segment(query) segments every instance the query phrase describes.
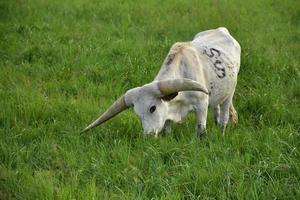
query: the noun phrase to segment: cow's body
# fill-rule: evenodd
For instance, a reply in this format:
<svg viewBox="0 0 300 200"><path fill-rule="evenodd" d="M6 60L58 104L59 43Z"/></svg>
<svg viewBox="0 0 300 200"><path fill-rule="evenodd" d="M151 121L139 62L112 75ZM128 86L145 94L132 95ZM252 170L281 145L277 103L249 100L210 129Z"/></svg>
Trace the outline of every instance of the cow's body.
<svg viewBox="0 0 300 200"><path fill-rule="evenodd" d="M196 91L186 91L180 92L178 96L173 99L169 102L169 111L170 109L169 119L178 122L182 121L190 111L196 111L198 118L198 123L199 133L205 129L207 110L207 104L208 102L213 111L216 122L220 123L220 104L221 106L221 124L226 125L229 116L226 115L228 109L230 109L234 121L237 117L232 103L232 99L237 81L237 77L240 65L240 57L241 49L239 43L231 36L226 28L217 28L219 29L210 30L198 33L192 42L175 43L172 47L159 72L155 79L156 80L186 78L194 80L206 86L209 92L209 96Z"/></svg>
<svg viewBox="0 0 300 200"><path fill-rule="evenodd" d="M231 36L226 28L219 28L198 33L191 42L187 42L175 43L171 48L158 74L152 82L129 90L121 97L101 116L84 130L85 131L97 126L125 109L129 107L133 107L135 112L141 119L145 133L158 132L169 129L170 121L181 122L190 111L195 111L197 119L197 132L199 136L205 131L208 106L209 104L212 109L216 123L220 123L221 127L221 131L223 134L230 115L235 123L237 119L237 115L232 103L232 99L234 94L240 63L240 58L241 48L237 41Z"/></svg>

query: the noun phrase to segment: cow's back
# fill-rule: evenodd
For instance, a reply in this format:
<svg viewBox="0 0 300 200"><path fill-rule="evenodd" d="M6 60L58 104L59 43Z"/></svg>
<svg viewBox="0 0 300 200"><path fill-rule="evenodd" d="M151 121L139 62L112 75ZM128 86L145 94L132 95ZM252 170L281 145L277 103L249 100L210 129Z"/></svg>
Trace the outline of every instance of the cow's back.
<svg viewBox="0 0 300 200"><path fill-rule="evenodd" d="M237 67L237 73L239 70L241 49L239 43L232 37L227 29L223 27L218 28L201 32L196 35L191 43L200 53L205 54L205 52L208 56L212 56L213 53L214 55L214 50L210 50L212 49L216 49L215 54L219 51L223 54L223 57L226 57L227 61L236 67Z"/></svg>

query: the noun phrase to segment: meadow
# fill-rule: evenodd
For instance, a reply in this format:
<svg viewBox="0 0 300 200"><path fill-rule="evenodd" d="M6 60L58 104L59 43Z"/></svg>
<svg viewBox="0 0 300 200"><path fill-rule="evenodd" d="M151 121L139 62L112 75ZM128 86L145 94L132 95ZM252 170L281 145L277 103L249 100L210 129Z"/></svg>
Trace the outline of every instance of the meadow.
<svg viewBox="0 0 300 200"><path fill-rule="evenodd" d="M0 4L0 199L191 199L300 199L300 1L294 0L279 1L275 0L254 1L224 0L169 0L163 1L109 0L2 0ZM153 80L172 44L178 41L190 41L198 32L222 26L227 27L242 46L242 61L234 101L239 117L239 125L227 129L225 137L221 136L209 112L206 137L200 139L195 136L195 118L192 113L183 124L172 124L172 131L168 136L159 138L143 137L140 121L131 108L84 136L78 133L121 95L131 88L142 85Z"/></svg>

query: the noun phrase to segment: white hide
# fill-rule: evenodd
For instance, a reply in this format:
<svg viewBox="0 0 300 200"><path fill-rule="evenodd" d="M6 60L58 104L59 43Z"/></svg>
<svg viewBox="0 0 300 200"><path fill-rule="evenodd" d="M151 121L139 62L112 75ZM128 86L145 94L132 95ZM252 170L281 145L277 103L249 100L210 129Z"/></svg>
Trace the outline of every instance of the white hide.
<svg viewBox="0 0 300 200"><path fill-rule="evenodd" d="M208 81L206 82L207 87L211 94L209 100L210 105L214 106L220 104L234 92L237 81L237 76L239 71L240 65L240 59L241 49L239 43L231 36L226 28L217 28L219 29L201 32L197 34L191 44L196 48L199 53L200 58ZM214 64L218 59L226 71L226 76L223 78L219 78L216 74L214 68ZM220 57L216 52L212 51L215 55L211 58L206 54L212 55L209 49L213 49L211 48L217 49L220 53Z"/></svg>

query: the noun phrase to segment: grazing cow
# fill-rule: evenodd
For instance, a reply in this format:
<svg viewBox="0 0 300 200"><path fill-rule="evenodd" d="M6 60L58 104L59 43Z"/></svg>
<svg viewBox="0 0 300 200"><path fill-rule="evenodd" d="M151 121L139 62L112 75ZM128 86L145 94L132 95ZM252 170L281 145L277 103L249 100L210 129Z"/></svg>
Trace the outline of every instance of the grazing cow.
<svg viewBox="0 0 300 200"><path fill-rule="evenodd" d="M154 133L156 137L160 131L168 132L171 121L180 122L185 118L190 111L194 111L197 119L197 135L200 136L205 132L207 116L208 106L210 106L212 110L215 122L220 125L221 132L224 136L226 126L230 118L233 123L237 123L237 114L233 106L232 100L237 82L237 77L239 70L241 49L239 44L230 34L226 28L219 28L198 33L192 41L175 43L171 48L158 74L153 81L145 85L128 90L124 95L114 102L110 108L95 121L84 129L82 133L99 125L108 120L129 107L133 107L134 111L141 118L144 133Z"/></svg>

